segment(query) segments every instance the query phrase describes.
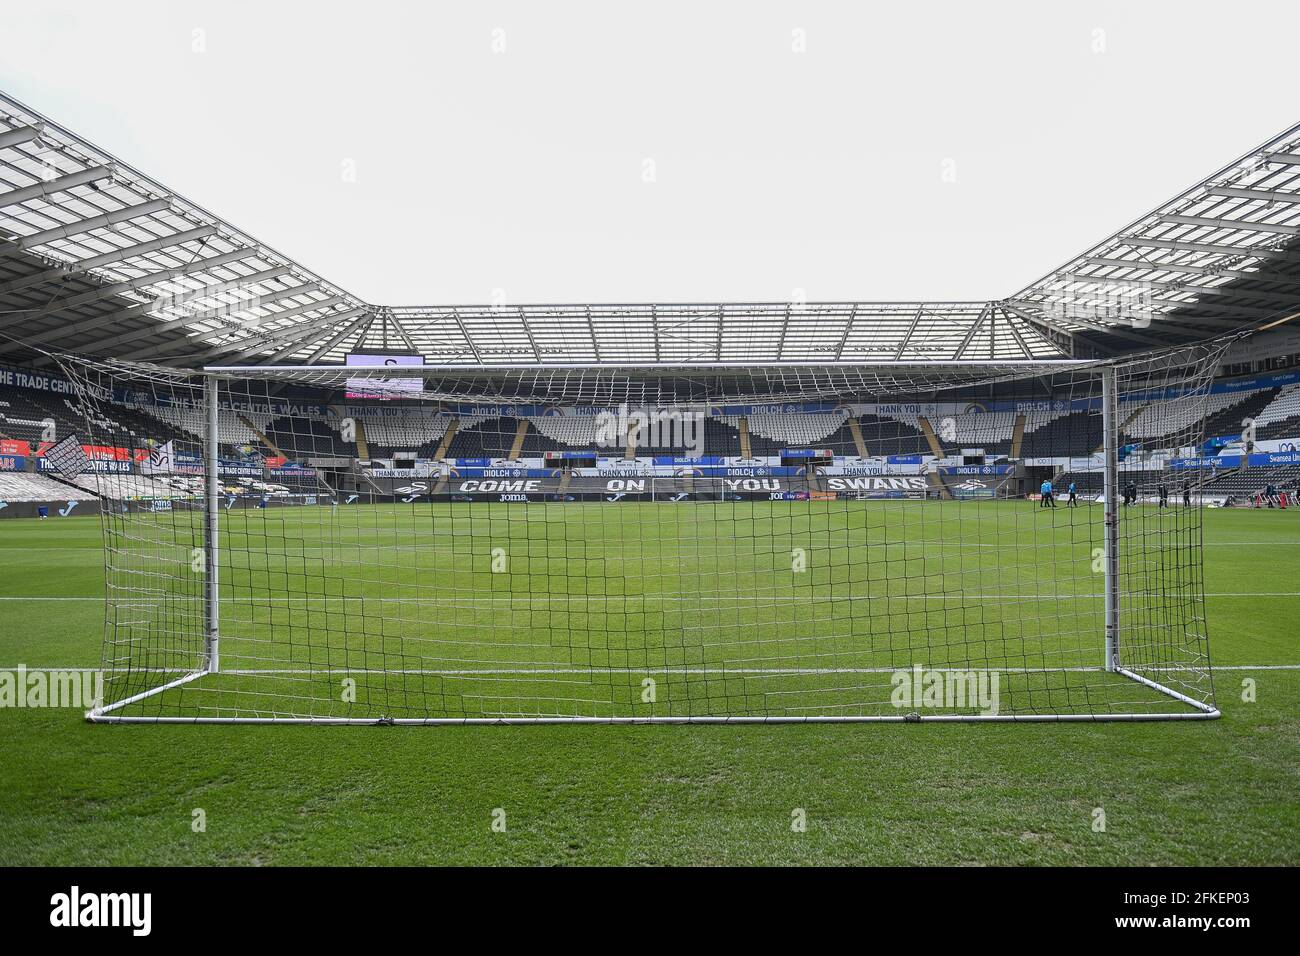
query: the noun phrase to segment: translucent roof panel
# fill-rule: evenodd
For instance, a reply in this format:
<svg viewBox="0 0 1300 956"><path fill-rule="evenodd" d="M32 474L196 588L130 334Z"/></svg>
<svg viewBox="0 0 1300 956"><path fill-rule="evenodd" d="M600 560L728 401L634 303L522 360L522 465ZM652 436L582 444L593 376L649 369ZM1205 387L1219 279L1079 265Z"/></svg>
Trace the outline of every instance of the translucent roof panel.
<svg viewBox="0 0 1300 956"><path fill-rule="evenodd" d="M40 353L64 351L188 367L221 364L340 363L349 352L379 349L417 351L433 364L465 367L534 364L616 367L640 364L767 363L833 364L983 360L1019 361L1102 355L1200 339L1283 320L1300 306L1300 126L1291 128L1011 297L973 302L712 303L392 306L363 301L112 155L4 94L0 94L0 310L5 313L0 359L48 362Z"/></svg>

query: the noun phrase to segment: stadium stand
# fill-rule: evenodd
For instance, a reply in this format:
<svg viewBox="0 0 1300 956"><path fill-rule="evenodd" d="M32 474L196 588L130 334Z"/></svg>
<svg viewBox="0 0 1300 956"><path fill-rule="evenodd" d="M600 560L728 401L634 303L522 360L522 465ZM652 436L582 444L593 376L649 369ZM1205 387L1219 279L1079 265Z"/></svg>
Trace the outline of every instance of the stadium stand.
<svg viewBox="0 0 1300 956"><path fill-rule="evenodd" d="M951 419L954 427L955 441L962 444L977 445L984 443L1006 442L1011 440L1019 413L1012 411L973 411L944 416L931 416L931 426L937 428L941 419ZM1069 409L1038 409L1026 413L1026 432L1032 432L1069 413ZM919 419L924 416L915 413L895 412L884 417L909 425L919 433L921 429Z"/></svg>
<svg viewBox="0 0 1300 956"><path fill-rule="evenodd" d="M1291 385L1280 389L1272 398L1267 405L1254 416L1257 440L1277 438L1300 437L1300 385Z"/></svg>
<svg viewBox="0 0 1300 956"><path fill-rule="evenodd" d="M1226 468L1200 482L1194 473L1181 473L1173 470L1121 471L1121 486L1131 481L1137 484L1140 497L1154 496L1159 485L1163 482L1169 488L1171 501L1180 502L1184 479L1190 481L1195 493L1215 498L1225 498L1237 503L1246 502L1270 484L1280 489L1294 489L1300 485L1300 466L1268 468ZM1097 472L1073 472L1067 471L1054 478L1054 485L1062 495L1070 481L1075 481L1080 494L1095 496L1102 492L1102 475Z"/></svg>
<svg viewBox="0 0 1300 956"><path fill-rule="evenodd" d="M113 443L128 447L145 447L152 443L162 443L177 436L175 429L125 406L113 404L111 414L101 411L96 413L85 407L76 398L9 389L0 391L0 435L35 442L42 440L48 422L54 422L54 441L71 434L85 434L88 420L102 443Z"/></svg>
<svg viewBox="0 0 1300 956"><path fill-rule="evenodd" d="M857 420L853 418L846 418L840 426L824 438L817 441L816 446L829 449L838 455L851 456L858 456L858 449L852 433L851 421L856 426Z"/></svg>
<svg viewBox="0 0 1300 956"><path fill-rule="evenodd" d="M942 416L943 420L951 418L954 426L953 438L944 438L946 442L973 447L1007 442L1011 440L1017 414L1013 412L994 412L963 413L950 416ZM907 425L920 432L919 414L901 413L892 413L888 417ZM932 420L929 424L939 432L940 421Z"/></svg>
<svg viewBox="0 0 1300 956"><path fill-rule="evenodd" d="M747 416L751 438L758 437L769 439L786 447L807 447L823 441L843 424L846 416L841 414L759 414ZM722 419L738 428L738 419L733 416L727 416Z"/></svg>
<svg viewBox="0 0 1300 956"><path fill-rule="evenodd" d="M548 451L557 450L557 443L538 432L527 419L510 419L511 423L515 426L515 430L503 436L505 450L502 454L509 454L514 448L516 432L521 422L526 426L522 444L518 447L517 457L541 457Z"/></svg>
<svg viewBox="0 0 1300 956"><path fill-rule="evenodd" d="M204 479L200 476L182 475L155 476L154 480L167 487L170 493L188 496L196 496L204 493Z"/></svg>
<svg viewBox="0 0 1300 956"><path fill-rule="evenodd" d="M1069 417L1073 413L1068 409L1033 409L1025 413L1026 421L1025 429L1027 434L1035 432L1063 418Z"/></svg>
<svg viewBox="0 0 1300 956"><path fill-rule="evenodd" d="M97 497L110 496L115 497L138 498L170 497L175 493L172 487L151 477L132 474L114 474L110 475L82 474L71 479L71 483ZM67 495L70 489L64 486L62 494Z"/></svg>
<svg viewBox="0 0 1300 956"><path fill-rule="evenodd" d="M704 426L704 445L706 454L722 457L730 457L737 458L742 456L742 452L739 432L735 426L726 424L721 418L710 417L705 419Z"/></svg>
<svg viewBox="0 0 1300 956"><path fill-rule="evenodd" d="M1021 449L1021 456L1027 458L1067 457L1087 455L1099 448L1103 439L1102 427L1098 416L1085 412L1076 412L1062 416L1056 417L1032 430L1027 429Z"/></svg>
<svg viewBox="0 0 1300 956"><path fill-rule="evenodd" d="M386 449L415 450L437 444L445 433L452 418L446 415L410 413L399 416L388 416L377 413L371 414L362 414L358 416L363 425L366 438L371 445Z"/></svg>
<svg viewBox="0 0 1300 956"><path fill-rule="evenodd" d="M63 500L68 498L71 491L69 487L42 475L31 473L0 473L0 500L15 502ZM92 493L86 497L95 497Z"/></svg>
<svg viewBox="0 0 1300 956"><path fill-rule="evenodd" d="M0 405L0 436L36 443L46 439L50 423L54 426L54 440L74 432L77 428L68 415L57 413L49 408L33 393L11 390L3 393Z"/></svg>
<svg viewBox="0 0 1300 956"><path fill-rule="evenodd" d="M356 456L356 444L343 441L338 432L329 422L315 417L283 418L272 420L264 434L280 449L296 449L299 457L317 456L351 458Z"/></svg>
<svg viewBox="0 0 1300 956"><path fill-rule="evenodd" d="M511 449L517 429L517 422L513 419L460 416L458 427L447 453L447 457L458 458L505 457Z"/></svg>
<svg viewBox="0 0 1300 956"><path fill-rule="evenodd" d="M370 458L390 459L395 452L410 452L429 460L441 450L451 458L541 458L549 451L591 449L610 457L621 457L625 449L599 449L596 415L562 415L492 418L409 408L377 408L353 410L364 430ZM902 412L860 416L817 411L705 417L703 450L696 453L680 445L641 443L634 452L641 458L698 454L723 458L768 457L785 449L826 448L841 457L932 454L919 414ZM9 389L0 390L0 436L39 444L53 420L56 437L92 431L101 444L111 439L124 447L148 447L173 439L193 455L205 425L203 411L185 404L101 403L88 410L76 396ZM356 442L342 439L342 417L332 406L329 414L274 415L269 412L245 412L222 419L221 453L238 459L281 453L300 461L317 456L352 460L361 452ZM1300 437L1300 385L1211 392L1204 427L1207 438L1238 435L1243 418L1254 418L1258 427L1257 440ZM1099 449L1102 435L1098 415L1059 406L1026 411L1019 458L1060 459L1089 456ZM1010 454L1021 413L999 410L965 412L927 422L938 433L951 417L952 431L939 443L945 452L974 447L994 456ZM1123 438L1143 447L1142 455L1160 450L1159 439L1194 422L1198 404L1173 400L1150 405L1122 402ZM1282 486L1295 477L1290 470L1259 467L1224 469L1206 482L1206 493L1246 498L1270 483ZM199 480L193 477L149 478L137 475L128 479L130 497L193 494ZM67 496L71 487L38 475L9 475L14 492L37 493L44 498ZM244 484L241 494L313 493L314 479L302 483L290 477L282 483ZM1055 480L1063 488L1072 478L1085 495L1100 492L1098 475L1061 470ZM100 480L87 474L74 482L85 493L95 492ZM1170 488L1181 487L1181 476L1166 471ZM305 391L302 402L312 407L321 397ZM1144 471L1142 483L1153 484L1160 473Z"/></svg>
<svg viewBox="0 0 1300 956"><path fill-rule="evenodd" d="M46 422L42 419L33 417L20 411L0 412L0 437L24 441L35 444L41 441L45 433Z"/></svg>
<svg viewBox="0 0 1300 956"><path fill-rule="evenodd" d="M189 436L191 441L201 440L206 428L205 412L201 409L183 406L150 405L142 403L134 403L133 408ZM265 432L274 417L270 413L241 412L239 416L222 416L217 440L222 444L233 445L261 445L260 438L253 428Z"/></svg>
<svg viewBox="0 0 1300 956"><path fill-rule="evenodd" d="M1121 421L1125 422L1122 431L1129 438L1141 440L1157 439L1186 429L1195 423L1202 413L1201 403L1175 399L1153 403L1132 401L1120 403L1119 413ZM1230 415L1236 416L1245 406L1241 404L1256 394L1254 391L1212 393L1205 398L1205 414L1207 419L1216 419L1228 409L1234 409ZM1240 418L1236 430L1240 430Z"/></svg>
<svg viewBox="0 0 1300 956"><path fill-rule="evenodd" d="M1053 485L1062 501L1067 497L1067 490L1070 483L1075 482L1077 494L1093 496L1101 494L1103 490L1103 475L1098 472L1076 472L1066 471L1052 479Z"/></svg>
<svg viewBox="0 0 1300 956"><path fill-rule="evenodd" d="M527 419L534 430L542 436L559 445L582 449L591 449L596 447L596 416L581 416L565 415L563 416L535 416Z"/></svg>
<svg viewBox="0 0 1300 956"><path fill-rule="evenodd" d="M691 457L693 453L683 445L657 444L650 441L653 435L642 435L633 455L639 457ZM611 453L601 448L601 454L611 454L614 458L622 454L623 450ZM706 449L701 454L713 454Z"/></svg>
<svg viewBox="0 0 1300 956"><path fill-rule="evenodd" d="M1263 389L1252 392L1244 401L1207 415L1204 427L1204 434L1207 439L1218 437L1239 435L1243 430L1245 418L1255 420L1258 427L1258 414L1270 404L1275 394L1274 389ZM1261 438L1257 427L1256 440Z"/></svg>
<svg viewBox="0 0 1300 956"><path fill-rule="evenodd" d="M874 455L901 455L928 454L930 450L928 443L916 424L909 425L896 419L867 415L858 417L858 424L869 454Z"/></svg>
<svg viewBox="0 0 1300 956"><path fill-rule="evenodd" d="M1205 482L1204 489L1207 494L1226 496L1239 500L1246 500L1261 492L1270 484L1282 489L1294 489L1300 481L1300 467L1293 466L1267 468L1251 467L1226 470L1217 476Z"/></svg>

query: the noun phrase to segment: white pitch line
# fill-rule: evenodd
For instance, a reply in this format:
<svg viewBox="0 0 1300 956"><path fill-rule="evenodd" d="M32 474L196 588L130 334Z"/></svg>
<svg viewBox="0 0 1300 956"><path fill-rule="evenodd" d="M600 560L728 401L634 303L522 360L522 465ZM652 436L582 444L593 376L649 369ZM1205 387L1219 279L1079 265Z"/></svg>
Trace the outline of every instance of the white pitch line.
<svg viewBox="0 0 1300 956"><path fill-rule="evenodd" d="M308 602L315 603L358 602L470 608L486 603L504 603L636 602L641 601L764 605L815 603L855 600L877 601L920 600L956 601L969 599L1062 601L1067 600L1100 600L1102 593L1080 594L1057 594L1049 593L1023 594L1000 592L975 594L954 592L942 594L873 594L808 596L804 598L720 597L708 594L690 593L675 595L518 595L508 596L467 594L441 600L397 597L337 596L307 596L223 597L220 603L254 606L271 603ZM36 596L0 595L0 601L41 602L104 602L104 596ZM1300 592L1206 592L1205 597L1300 597ZM164 602L161 598L155 601L144 599L127 599L114 602L117 607L148 607ZM198 600L198 595L171 595L172 600ZM1125 592L1131 597L1141 596L1145 591Z"/></svg>
<svg viewBox="0 0 1300 956"><path fill-rule="evenodd" d="M286 557L312 552L327 552L339 550L389 552L411 552L466 555L476 553L453 547L369 545L357 541L341 542L334 545L309 546L279 553ZM37 552L104 552L104 547L0 546L0 551ZM1233 541L1203 542L1201 547L1237 547L1300 546L1300 540L1281 541ZM853 543L853 547L903 547L918 548L937 542L931 539L914 539L907 541L882 539L878 541ZM944 542L944 548L951 550L974 549L1005 550L1005 544L972 542L960 543ZM574 548L574 553L589 557L605 557L607 548L589 544ZM651 537L640 540L656 543L665 540L676 542L697 540L680 538L660 539ZM708 555L711 551L688 548L685 557ZM129 548L115 548L114 553L134 555L139 553ZM628 557L629 561L644 560L643 556L634 554ZM842 548L850 545L835 543L831 548ZM189 552L187 548L176 547L177 552ZM616 553L627 553L619 549L614 549ZM733 553L719 550L712 553ZM713 538L699 540L713 542Z"/></svg>
<svg viewBox="0 0 1300 956"><path fill-rule="evenodd" d="M596 675L600 674L737 675L810 676L846 674L891 674L912 669L908 667L777 668L738 668L701 666L690 668L610 668L595 666L585 668L433 669L382 670L368 669L246 669L221 672L241 676L277 675L400 674L437 676L556 675ZM926 671L948 672L989 671L1022 674L1055 673L1102 673L1104 668L1092 666L1062 667L945 667L925 667ZM1214 667L1211 670L1300 670L1300 664L1250 667L1241 665ZM1137 668L1141 670L1198 672L1205 669L1187 666L1174 666L1165 668Z"/></svg>

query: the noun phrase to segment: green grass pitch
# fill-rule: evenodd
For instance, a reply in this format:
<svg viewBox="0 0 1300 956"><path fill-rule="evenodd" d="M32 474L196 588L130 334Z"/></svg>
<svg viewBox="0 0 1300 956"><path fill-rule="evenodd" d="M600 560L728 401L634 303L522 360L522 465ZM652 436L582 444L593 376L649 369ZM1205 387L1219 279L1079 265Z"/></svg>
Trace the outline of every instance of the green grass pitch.
<svg viewBox="0 0 1300 956"><path fill-rule="evenodd" d="M532 863L1271 864L1300 863L1300 514L1222 510L1205 512L1205 587L1220 720L1153 724L407 727L91 726L70 709L0 709L0 863L161 864ZM103 633L103 559L98 518L0 521L0 667L97 667ZM678 611L655 606L655 576L610 569L611 555L573 555L574 536L563 524L590 506L557 505L538 533L505 519L516 563L504 578L479 569L449 579L465 598L502 588L503 603L463 608L464 624L491 619L512 661L528 616L513 608L532 568L551 567L559 546L584 570L562 579L592 619L556 621L554 631L624 635L607 646L655 655L645 633L681 633ZM909 605L906 581L990 581L1007 593L1032 586L1018 563L925 548L925 536L943 532L922 510L907 535L896 520L873 539L866 507L860 519L872 553L915 564L904 579L877 582L884 610L865 619L873 632L901 632L900 617L929 613L935 634L952 609L919 611ZM329 573L344 596L378 566L336 528ZM782 657L783 611L764 617L725 616L749 636L748 656ZM871 584L872 561L845 560L812 567L816 594ZM789 554L783 547L757 547L727 573L761 591ZM642 567L662 568L652 526L627 528L639 506L596 506L602 516L641 544ZM1046 536L1052 554L1090 552L1096 532L1058 514ZM819 654L843 655L864 619L836 615L829 600ZM777 524L751 536L758 542L838 533L809 519L807 527ZM456 545L414 534L424 571L435 571ZM291 561L279 559L228 583L253 598L268 572L289 574ZM996 535L999 510L969 502L952 510ZM991 607L965 630L1006 633ZM484 522L513 507L471 506L464 520ZM248 610L241 630L251 649L263 620ZM309 560L319 562L325 542L299 530ZM690 572L707 592L706 556L694 552ZM228 523L229 547L239 543L240 522L266 520L235 515ZM799 513L782 504L766 521L796 521ZM597 586L617 612L586 599ZM702 640L696 653L717 656L728 651ZM797 810L807 817L806 831L790 825ZM683 505L672 520L686 520L695 509Z"/></svg>

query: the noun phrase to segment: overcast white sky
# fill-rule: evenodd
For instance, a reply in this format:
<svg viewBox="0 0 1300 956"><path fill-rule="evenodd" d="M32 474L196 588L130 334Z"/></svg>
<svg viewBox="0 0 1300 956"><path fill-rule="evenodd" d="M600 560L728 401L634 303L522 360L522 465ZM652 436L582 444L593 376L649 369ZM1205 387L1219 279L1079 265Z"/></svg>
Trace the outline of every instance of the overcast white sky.
<svg viewBox="0 0 1300 956"><path fill-rule="evenodd" d="M738 2L400 4L387 2L0 2L0 86L18 98L351 292L378 304L483 303L501 289L509 302L786 300L802 289L809 300L982 299L1010 294L1300 118L1295 73L1300 4L1293 2L758 3Z"/></svg>

